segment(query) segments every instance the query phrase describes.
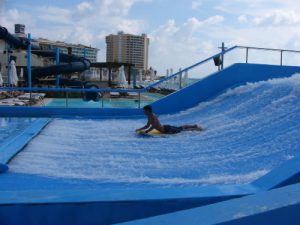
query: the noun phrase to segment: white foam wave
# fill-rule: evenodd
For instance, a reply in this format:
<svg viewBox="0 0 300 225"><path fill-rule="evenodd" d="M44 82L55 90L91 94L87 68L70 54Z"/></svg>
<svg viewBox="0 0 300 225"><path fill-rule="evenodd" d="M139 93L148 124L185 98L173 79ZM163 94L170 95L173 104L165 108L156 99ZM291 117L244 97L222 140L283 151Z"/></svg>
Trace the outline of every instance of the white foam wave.
<svg viewBox="0 0 300 225"><path fill-rule="evenodd" d="M176 115L165 115L160 117L163 124L181 125L186 124L200 124L205 127L206 132L185 132L171 136L154 138L141 138L135 135L134 130L144 125L146 119L122 119L92 120L70 119L56 119L43 130L10 165L12 171L29 173L64 178L96 180L106 182L116 182L174 184L192 184L247 183L261 176L299 153L300 149L300 75L296 74L291 77L248 84L229 90L213 99Z"/></svg>

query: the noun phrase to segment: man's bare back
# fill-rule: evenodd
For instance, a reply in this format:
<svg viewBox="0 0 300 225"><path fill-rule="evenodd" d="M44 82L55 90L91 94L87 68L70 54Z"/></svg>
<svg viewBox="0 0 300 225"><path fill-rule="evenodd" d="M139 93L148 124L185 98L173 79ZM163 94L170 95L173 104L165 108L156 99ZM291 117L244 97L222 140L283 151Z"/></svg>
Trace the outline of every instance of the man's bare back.
<svg viewBox="0 0 300 225"><path fill-rule="evenodd" d="M149 127L157 130L161 132L162 133L164 133L164 128L161 124L159 120L155 114L151 113L152 114L148 115L148 123L149 123L151 127Z"/></svg>

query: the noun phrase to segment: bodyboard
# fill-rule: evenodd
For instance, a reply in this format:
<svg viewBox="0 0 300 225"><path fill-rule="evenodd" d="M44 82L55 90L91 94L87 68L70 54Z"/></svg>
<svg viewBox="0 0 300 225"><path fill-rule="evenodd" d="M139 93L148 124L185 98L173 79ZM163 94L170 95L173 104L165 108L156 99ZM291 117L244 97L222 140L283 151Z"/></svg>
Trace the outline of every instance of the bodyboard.
<svg viewBox="0 0 300 225"><path fill-rule="evenodd" d="M141 137L161 137L165 135L166 134L164 134L159 131L155 129L151 130L150 132L146 133L145 133L142 131L137 131L136 134Z"/></svg>

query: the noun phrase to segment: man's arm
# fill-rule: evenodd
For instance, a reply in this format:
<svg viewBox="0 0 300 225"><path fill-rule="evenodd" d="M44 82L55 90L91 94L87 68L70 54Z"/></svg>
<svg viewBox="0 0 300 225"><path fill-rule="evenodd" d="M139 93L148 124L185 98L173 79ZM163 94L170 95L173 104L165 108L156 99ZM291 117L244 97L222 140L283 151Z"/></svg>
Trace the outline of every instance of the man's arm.
<svg viewBox="0 0 300 225"><path fill-rule="evenodd" d="M154 127L152 125L150 128L145 131L145 133L149 133L150 131L154 129Z"/></svg>
<svg viewBox="0 0 300 225"><path fill-rule="evenodd" d="M155 129L157 119L153 114L149 119L149 124L150 128L145 131L145 133L149 133L151 130Z"/></svg>
<svg viewBox="0 0 300 225"><path fill-rule="evenodd" d="M149 126L150 128L151 122L149 117L148 120L148 121L146 125L140 128L136 129L136 131L140 131L148 128Z"/></svg>

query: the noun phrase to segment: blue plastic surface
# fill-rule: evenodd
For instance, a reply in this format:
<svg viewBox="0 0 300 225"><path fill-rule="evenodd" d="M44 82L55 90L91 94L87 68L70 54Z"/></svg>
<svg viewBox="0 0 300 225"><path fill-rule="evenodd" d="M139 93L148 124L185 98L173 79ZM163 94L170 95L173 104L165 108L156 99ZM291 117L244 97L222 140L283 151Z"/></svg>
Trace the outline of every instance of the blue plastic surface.
<svg viewBox="0 0 300 225"><path fill-rule="evenodd" d="M22 150L25 145L33 138L49 123L51 119L42 119L40 118L35 121L20 134L11 140L7 142L2 143L1 147L0 148L0 163L8 163L18 152Z"/></svg>
<svg viewBox="0 0 300 225"><path fill-rule="evenodd" d="M7 165L5 164L0 163L0 173L4 173L5 172L9 169Z"/></svg>
<svg viewBox="0 0 300 225"><path fill-rule="evenodd" d="M299 195L300 189L300 184L297 184L266 192L262 192L257 194L223 202L203 207L196 208L154 217L148 219L138 220L126 223L119 223L125 225L167 225L165 224L179 225L183 224L196 225L224 224L229 225L284 225L291 224L295 225L300 224L300 216L299 212L300 208L300 199Z"/></svg>

